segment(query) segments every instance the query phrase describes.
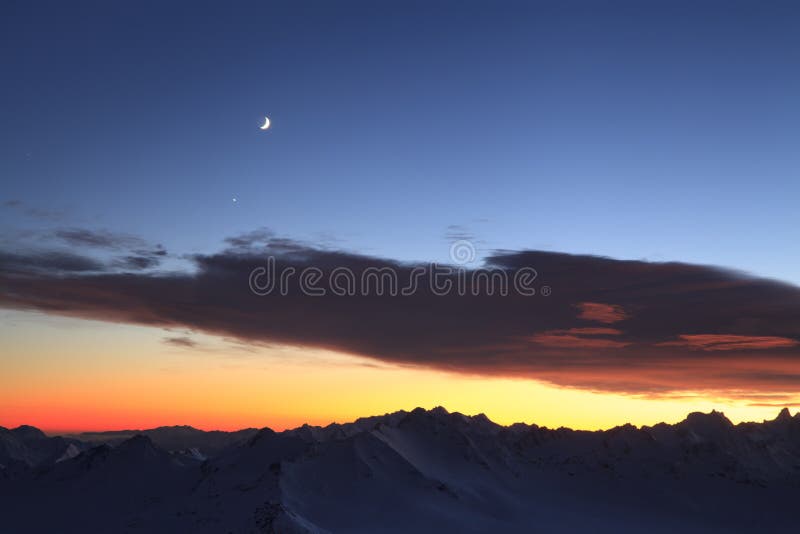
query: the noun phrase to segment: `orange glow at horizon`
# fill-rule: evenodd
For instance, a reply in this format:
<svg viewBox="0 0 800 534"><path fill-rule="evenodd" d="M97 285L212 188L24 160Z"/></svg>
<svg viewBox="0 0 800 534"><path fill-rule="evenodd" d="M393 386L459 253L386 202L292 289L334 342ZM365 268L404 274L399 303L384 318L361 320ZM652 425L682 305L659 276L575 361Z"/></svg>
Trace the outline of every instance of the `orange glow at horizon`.
<svg viewBox="0 0 800 534"><path fill-rule="evenodd" d="M0 358L0 426L33 425L51 433L149 428L168 425L188 425L207 430L266 426L278 430L309 424L322 425L416 407L431 408L438 405L467 414L483 413L499 424L523 422L553 427L566 426L578 429L606 428L628 422L638 425L680 421L691 411L723 410L732 421L773 419L781 407L776 405L760 406L747 405L751 401L726 399L700 394L654 399L563 388L531 380L469 376L426 369L386 365L327 351L290 347L249 347L209 336L192 334L197 347L178 347L163 343L163 338L177 334L158 329L52 317L34 313L2 312L3 349Z"/></svg>

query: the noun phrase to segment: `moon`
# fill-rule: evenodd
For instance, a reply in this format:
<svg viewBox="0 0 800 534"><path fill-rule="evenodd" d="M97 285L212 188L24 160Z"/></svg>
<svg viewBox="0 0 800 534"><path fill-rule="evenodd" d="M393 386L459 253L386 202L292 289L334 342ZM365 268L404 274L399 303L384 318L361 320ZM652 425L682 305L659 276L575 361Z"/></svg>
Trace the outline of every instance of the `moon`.
<svg viewBox="0 0 800 534"><path fill-rule="evenodd" d="M261 126L260 127L261 130L267 130L270 126L270 119L267 117L265 117L264 120L264 124Z"/></svg>

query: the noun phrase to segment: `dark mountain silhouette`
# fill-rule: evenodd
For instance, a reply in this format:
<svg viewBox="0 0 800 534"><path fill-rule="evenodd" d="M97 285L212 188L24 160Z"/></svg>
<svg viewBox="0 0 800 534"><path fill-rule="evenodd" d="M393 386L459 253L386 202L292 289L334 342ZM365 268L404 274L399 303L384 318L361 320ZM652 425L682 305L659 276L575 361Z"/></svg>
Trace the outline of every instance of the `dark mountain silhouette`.
<svg viewBox="0 0 800 534"><path fill-rule="evenodd" d="M217 431L204 431L188 426L165 426L144 430L125 430L75 434L70 437L89 443L98 444L104 443L114 445L122 442L136 435L143 435L148 437L159 447L170 451L194 449L204 456L213 456L227 447L247 439L256 433L258 429L252 428L244 429L233 432Z"/></svg>
<svg viewBox="0 0 800 534"><path fill-rule="evenodd" d="M594 432L520 424L501 427L482 415L467 416L438 409L400 412L322 427L305 426L280 433L268 429L212 434L185 427L167 427L145 431L120 441L119 433L106 433L109 442L98 445L48 437L30 427L0 431L3 455L0 479L1 530L15 532L547 532L796 532L794 506L800 491L800 417L783 410L775 420L734 425L721 412L693 413L680 423L638 427L627 425ZM78 454L45 461L42 451L62 441L81 449ZM213 441L217 452L207 458L198 451ZM15 461L6 463L13 449Z"/></svg>

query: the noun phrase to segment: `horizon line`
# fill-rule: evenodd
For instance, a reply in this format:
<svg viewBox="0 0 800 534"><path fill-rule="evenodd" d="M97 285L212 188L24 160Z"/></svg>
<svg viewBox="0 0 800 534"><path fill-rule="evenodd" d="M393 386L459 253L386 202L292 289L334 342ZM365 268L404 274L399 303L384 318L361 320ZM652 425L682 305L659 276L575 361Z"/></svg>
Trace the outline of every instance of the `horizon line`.
<svg viewBox="0 0 800 534"><path fill-rule="evenodd" d="M629 425L638 429L651 428L660 424L674 425L686 420L691 414L698 414L710 415L716 413L721 415L735 426L756 423L761 423L777 420L785 410L791 417L800 417L800 410L790 411L796 405L788 405L780 407L775 418L758 421L752 420L742 420L735 422L728 418L724 411L714 408L707 412L697 410L687 412L682 419L672 423L664 421L638 425L628 422L606 427L588 428L576 428L562 425L554 426L540 425L534 422L529 423L518 421L507 424L498 423L483 412L467 414L457 410L451 411L440 404L430 409L418 406L410 410L400 409L380 414L364 415L342 422L334 420L324 425L304 423L294 426L282 428L274 428L268 425L264 426L246 426L233 428L229 430L218 428L205 428L188 424L157 425L145 428L114 428L79 430L51 429L28 424L22 424L11 428L0 423L0 428L11 430L23 427L31 427L39 430L49 437L64 436L77 436L83 434L122 433L128 432L132 434L150 431L162 428L189 428L204 432L216 432L233 433L245 430L268 430L278 433L288 432L306 427L315 428L325 428L335 425L341 426L355 423L364 419L385 417L397 414L408 414L421 410L427 413L442 410L449 415L460 415L472 419L482 417L495 425L505 428L509 428L516 425L535 426L539 428L555 430L562 429L585 432L602 432Z"/></svg>

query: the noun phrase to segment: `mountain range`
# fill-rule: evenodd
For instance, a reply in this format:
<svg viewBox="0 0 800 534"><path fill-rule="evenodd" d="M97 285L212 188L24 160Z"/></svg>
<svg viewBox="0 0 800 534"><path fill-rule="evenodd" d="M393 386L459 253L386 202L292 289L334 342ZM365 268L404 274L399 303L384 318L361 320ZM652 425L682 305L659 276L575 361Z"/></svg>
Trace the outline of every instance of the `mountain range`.
<svg viewBox="0 0 800 534"><path fill-rule="evenodd" d="M25 533L52 532L335 533L522 532L703 532L797 532L796 504L800 495L800 416L783 409L774 421L733 424L721 412L691 413L680 423L638 427L625 425L602 431L582 431L523 424L500 426L483 415L468 416L438 408L427 410L419 408L324 427L306 426L277 433L267 428L207 432L184 426L51 437L31 426L0 430L0 532Z"/></svg>

